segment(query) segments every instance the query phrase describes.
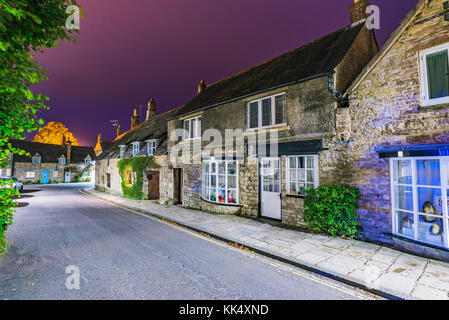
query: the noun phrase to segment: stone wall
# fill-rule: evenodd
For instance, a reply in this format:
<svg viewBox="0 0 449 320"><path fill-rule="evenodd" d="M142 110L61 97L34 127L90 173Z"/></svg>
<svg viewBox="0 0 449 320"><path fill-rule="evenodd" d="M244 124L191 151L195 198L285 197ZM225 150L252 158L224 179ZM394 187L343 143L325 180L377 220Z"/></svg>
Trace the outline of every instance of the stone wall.
<svg viewBox="0 0 449 320"><path fill-rule="evenodd" d="M442 105L427 107L421 105L419 57L419 51L441 44L449 42L449 24L442 16L417 25L417 22L442 12L443 0L437 0L426 3L424 8L403 32L381 60L373 68L350 96L350 107L337 110L337 139L327 141L329 149L323 157L325 166L329 169L325 175L326 181L352 185L360 190L362 198L359 211L360 219L363 229L362 236L371 240L391 243L392 222L389 160L381 159L374 148L378 145L449 143L449 105Z"/></svg>
<svg viewBox="0 0 449 320"><path fill-rule="evenodd" d="M40 183L42 175L42 171L49 171L50 174L49 179L59 182L64 182L64 166L61 166L56 163L42 163L38 164L28 163L20 163L16 162L14 165L14 171L13 175L21 181L29 183ZM35 178L31 179L26 178L26 171L35 171ZM53 177L52 172L57 170L58 174L58 177Z"/></svg>

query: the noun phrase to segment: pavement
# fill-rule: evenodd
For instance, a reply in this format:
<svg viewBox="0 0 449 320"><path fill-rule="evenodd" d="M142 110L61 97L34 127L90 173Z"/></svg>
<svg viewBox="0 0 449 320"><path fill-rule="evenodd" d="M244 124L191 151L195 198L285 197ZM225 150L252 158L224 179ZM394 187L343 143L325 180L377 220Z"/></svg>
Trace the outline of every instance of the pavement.
<svg viewBox="0 0 449 320"><path fill-rule="evenodd" d="M195 210L191 210L178 206L163 206L151 201L142 201L127 199L98 191L94 189L84 189L85 193L113 204L173 222L184 227L213 236L218 239L242 245L258 253L264 254L273 258L369 291L391 298L437 300L449 300L449 263L419 257L381 246L356 240L349 240L289 230L237 216L211 214Z"/></svg>
<svg viewBox="0 0 449 320"><path fill-rule="evenodd" d="M198 300L209 299L244 300L260 299L264 300L333 299L377 299L373 295L334 280L258 254L236 248L223 242L144 214L140 214L80 193L78 189L92 187L84 184L69 184L65 185L37 186L27 185L19 201L20 205L14 217L14 223L8 230L6 235L10 246L8 254L0 258L0 300L31 299L188 299ZM146 202L138 205L149 206L160 213L169 211L193 222L205 223L201 215L194 216L180 208L165 208ZM215 217L223 221L223 226L230 224L223 217ZM245 228L251 230L251 221Z"/></svg>

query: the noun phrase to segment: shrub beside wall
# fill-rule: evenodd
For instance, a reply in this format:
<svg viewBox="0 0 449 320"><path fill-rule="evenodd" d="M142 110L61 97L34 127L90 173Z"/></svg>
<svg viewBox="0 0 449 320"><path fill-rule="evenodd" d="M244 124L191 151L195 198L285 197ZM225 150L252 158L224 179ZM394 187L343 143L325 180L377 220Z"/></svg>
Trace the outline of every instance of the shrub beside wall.
<svg viewBox="0 0 449 320"><path fill-rule="evenodd" d="M351 188L338 185L323 185L316 189L310 189L306 191L306 195L304 203L304 218L310 229L315 232L327 234L334 236L343 236L353 238L358 232L357 227L358 225L357 202L360 198L358 190Z"/></svg>

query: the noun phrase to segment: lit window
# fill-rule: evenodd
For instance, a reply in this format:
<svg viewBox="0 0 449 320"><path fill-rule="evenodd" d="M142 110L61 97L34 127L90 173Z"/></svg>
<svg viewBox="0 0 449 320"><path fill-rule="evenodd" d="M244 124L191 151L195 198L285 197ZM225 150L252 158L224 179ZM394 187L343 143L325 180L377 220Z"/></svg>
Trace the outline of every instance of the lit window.
<svg viewBox="0 0 449 320"><path fill-rule="evenodd" d="M122 145L121 147L120 145L120 158L123 158L126 150L126 146Z"/></svg>
<svg viewBox="0 0 449 320"><path fill-rule="evenodd" d="M156 150L156 141L152 140L153 141L148 141L147 144L147 152L148 156L151 156L155 154Z"/></svg>
<svg viewBox="0 0 449 320"><path fill-rule="evenodd" d="M139 142L135 142L131 145L133 145L133 149L132 153L133 157L137 156L140 150L140 144Z"/></svg>
<svg viewBox="0 0 449 320"><path fill-rule="evenodd" d="M65 165L66 163L66 158L64 157L60 157L58 160L59 165Z"/></svg>
<svg viewBox="0 0 449 320"><path fill-rule="evenodd" d="M36 172L34 171L26 171L25 176L26 179L31 179L35 178L36 174Z"/></svg>
<svg viewBox="0 0 449 320"><path fill-rule="evenodd" d="M196 117L190 119L184 120L184 140L186 140L197 139L201 137L201 117Z"/></svg>
<svg viewBox="0 0 449 320"><path fill-rule="evenodd" d="M286 99L286 93L281 94L257 100L248 103L247 112L248 116L247 125L248 129L256 129L272 127L285 125L286 121L285 111Z"/></svg>
<svg viewBox="0 0 449 320"><path fill-rule="evenodd" d="M288 182L289 180L288 188L290 194L304 196L306 189L310 189L318 187L318 157L315 155L311 156L292 156L288 158Z"/></svg>
<svg viewBox="0 0 449 320"><path fill-rule="evenodd" d="M449 178L449 159L445 158L434 157L432 158L411 158L391 159L392 196L394 233L401 236L425 243L440 246L448 247L448 235L447 230L449 186L448 182Z"/></svg>
<svg viewBox="0 0 449 320"><path fill-rule="evenodd" d="M85 159L85 163L86 165L90 165L91 164L91 160L90 156L87 156Z"/></svg>
<svg viewBox="0 0 449 320"><path fill-rule="evenodd" d="M435 47L421 52L420 56L421 72L421 86L423 105L432 105L449 103L449 44Z"/></svg>
<svg viewBox="0 0 449 320"><path fill-rule="evenodd" d="M59 175L59 171L53 171L52 173L52 177L55 178L57 178Z"/></svg>
<svg viewBox="0 0 449 320"><path fill-rule="evenodd" d="M238 204L238 165L237 161L226 161L220 160L218 161L203 161L203 188L202 193L203 199L208 201L226 204Z"/></svg>
<svg viewBox="0 0 449 320"><path fill-rule="evenodd" d="M35 164L40 164L41 162L41 157L40 155L36 155L32 157L32 163Z"/></svg>

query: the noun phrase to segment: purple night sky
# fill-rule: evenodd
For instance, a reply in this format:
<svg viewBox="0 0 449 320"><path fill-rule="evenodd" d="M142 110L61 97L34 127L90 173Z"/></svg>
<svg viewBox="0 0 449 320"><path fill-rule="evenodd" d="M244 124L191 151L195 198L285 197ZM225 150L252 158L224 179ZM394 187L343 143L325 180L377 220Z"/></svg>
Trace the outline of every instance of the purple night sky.
<svg viewBox="0 0 449 320"><path fill-rule="evenodd" d="M147 103L152 96L158 102L158 113L183 105L196 94L197 84L203 77L208 84L274 57L350 24L348 7L352 4L352 0L165 0L78 0L84 9L85 18L81 20L80 33L77 44L64 43L58 48L48 50L37 58L47 72L49 79L33 89L50 97L50 110L42 112L41 116L47 121L59 121L65 123L83 145L95 145L97 133L102 133L105 140L112 140L115 136L115 129L109 121L118 120L124 130L129 130L132 109L138 105L144 105L141 112L144 117ZM415 4L417 0L370 0L371 4L379 5L381 12L381 29L375 33L381 46Z"/></svg>

